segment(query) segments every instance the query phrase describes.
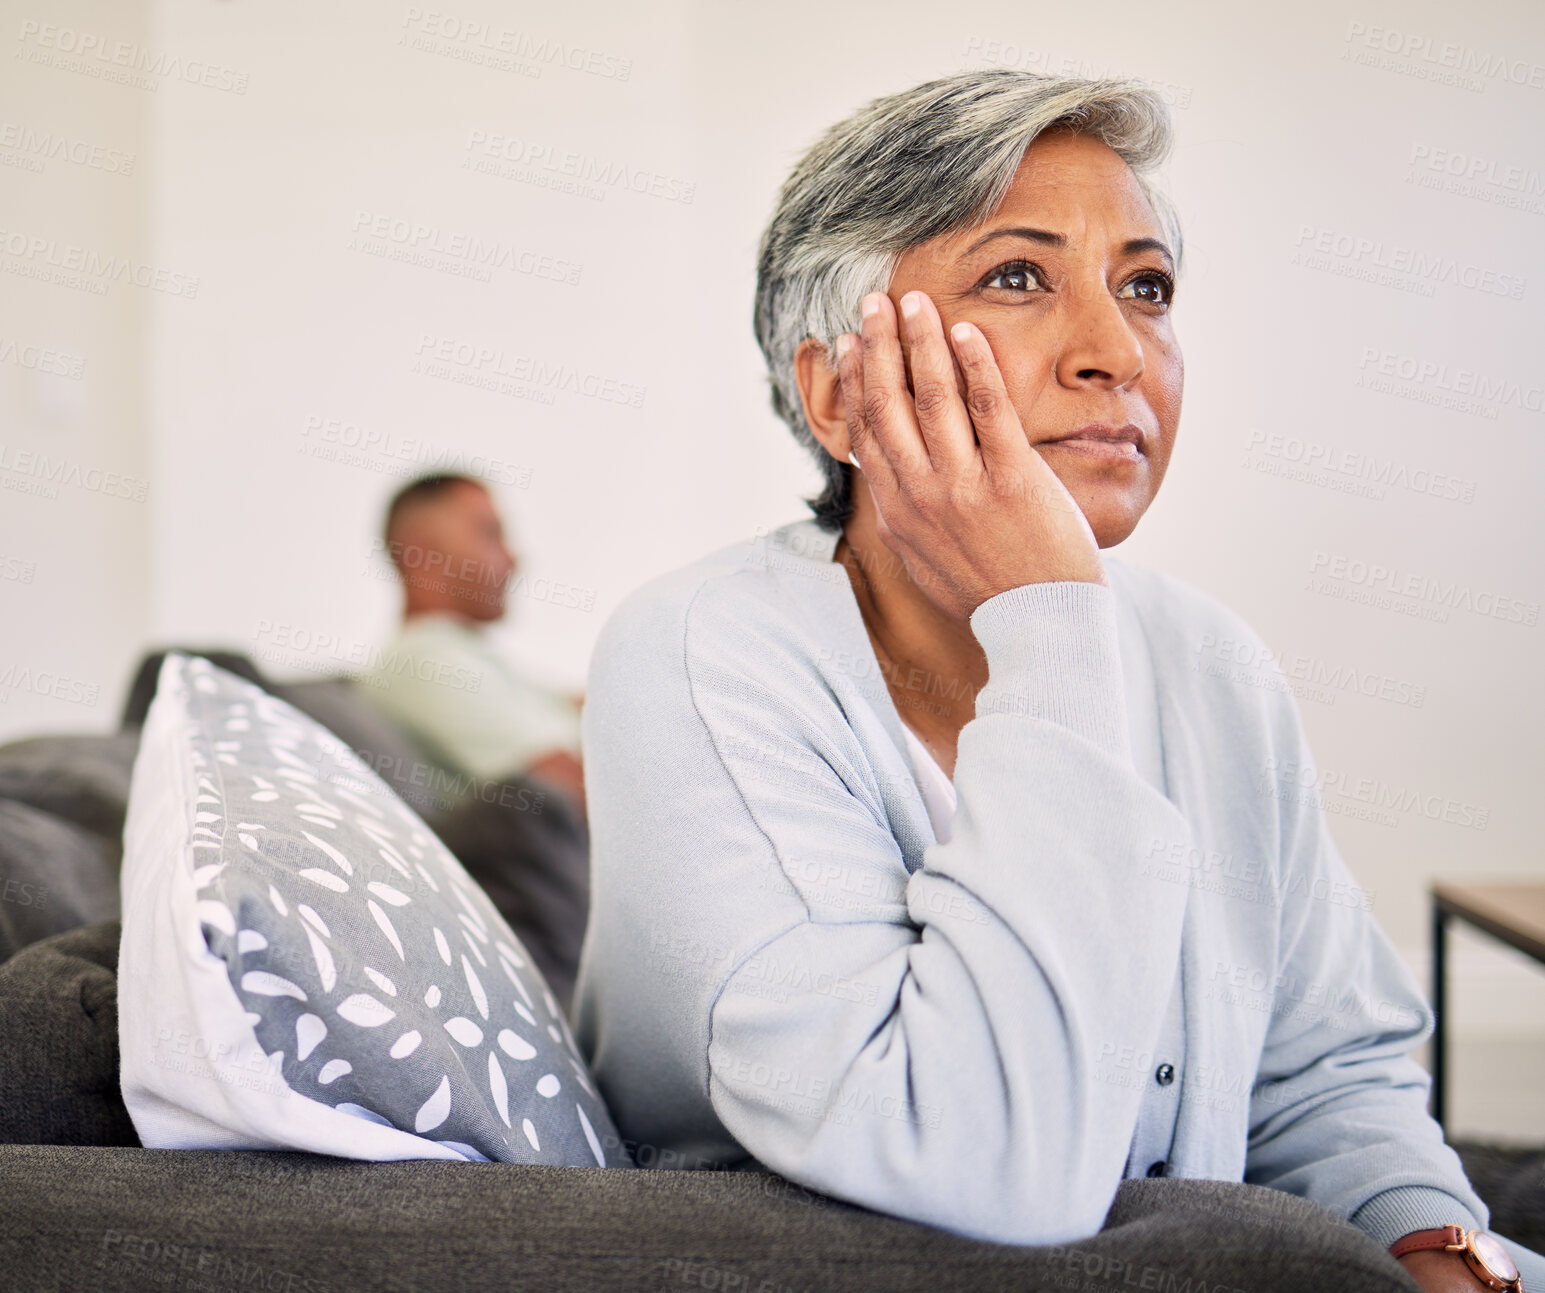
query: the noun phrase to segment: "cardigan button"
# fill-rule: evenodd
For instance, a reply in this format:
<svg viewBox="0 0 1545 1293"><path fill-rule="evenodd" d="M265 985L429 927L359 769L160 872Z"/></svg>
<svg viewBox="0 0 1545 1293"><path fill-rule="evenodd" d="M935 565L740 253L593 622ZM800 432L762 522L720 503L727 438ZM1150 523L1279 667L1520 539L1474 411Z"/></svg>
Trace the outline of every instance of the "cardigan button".
<svg viewBox="0 0 1545 1293"><path fill-rule="evenodd" d="M1147 1176L1151 1178L1162 1177L1166 1174L1167 1164L1165 1161L1159 1161L1150 1165L1147 1171Z"/></svg>
<svg viewBox="0 0 1545 1293"><path fill-rule="evenodd" d="M1175 1076L1175 1069L1170 1063L1164 1063L1159 1066L1155 1074L1155 1079L1160 1086L1168 1086L1173 1083Z"/></svg>

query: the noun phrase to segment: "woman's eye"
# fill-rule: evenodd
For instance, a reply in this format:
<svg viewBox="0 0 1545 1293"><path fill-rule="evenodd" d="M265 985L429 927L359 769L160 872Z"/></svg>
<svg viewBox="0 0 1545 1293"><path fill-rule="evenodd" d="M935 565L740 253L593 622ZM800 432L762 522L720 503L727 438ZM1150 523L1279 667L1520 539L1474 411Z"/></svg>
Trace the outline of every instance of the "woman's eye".
<svg viewBox="0 0 1545 1293"><path fill-rule="evenodd" d="M1029 265L1022 262L998 267L983 284L984 287L1023 293L1042 289L1037 271Z"/></svg>
<svg viewBox="0 0 1545 1293"><path fill-rule="evenodd" d="M1118 296L1125 299L1134 299L1158 306L1167 306L1171 303L1173 288L1169 280L1162 275L1154 274L1142 275L1128 283L1118 292Z"/></svg>

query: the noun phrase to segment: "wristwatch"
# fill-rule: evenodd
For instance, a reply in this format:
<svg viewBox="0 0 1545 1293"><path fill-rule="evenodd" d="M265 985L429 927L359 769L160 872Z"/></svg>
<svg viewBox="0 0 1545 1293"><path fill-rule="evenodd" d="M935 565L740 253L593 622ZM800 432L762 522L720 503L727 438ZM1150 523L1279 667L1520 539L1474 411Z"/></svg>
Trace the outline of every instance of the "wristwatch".
<svg viewBox="0 0 1545 1293"><path fill-rule="evenodd" d="M1397 1258L1414 1251L1441 1250L1462 1253L1471 1270L1487 1288L1505 1293L1524 1293L1521 1276L1510 1256L1494 1236L1486 1231L1475 1229L1465 1231L1459 1224L1414 1232L1403 1237L1390 1247L1391 1254Z"/></svg>

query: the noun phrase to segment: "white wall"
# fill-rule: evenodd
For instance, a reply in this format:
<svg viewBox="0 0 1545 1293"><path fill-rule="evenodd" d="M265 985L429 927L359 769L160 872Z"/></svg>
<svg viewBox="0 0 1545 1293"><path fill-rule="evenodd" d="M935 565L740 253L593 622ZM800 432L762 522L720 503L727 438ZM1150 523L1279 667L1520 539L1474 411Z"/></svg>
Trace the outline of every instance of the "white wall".
<svg viewBox="0 0 1545 1293"><path fill-rule="evenodd" d="M53 7L0 0L0 285L0 739L38 732L115 728L132 658L152 627L150 536L152 508L176 504L151 477L147 412L149 366L148 330L156 288L147 227L150 91L105 81L97 59L80 59L42 36ZM101 1L67 6L76 28L107 49L146 49L149 4Z"/></svg>
<svg viewBox="0 0 1545 1293"><path fill-rule="evenodd" d="M1525 0L1470 5L1358 4L1035 7L999 0L875 6L588 3L563 9L459 0L437 12L529 50L544 40L581 66L536 61L534 75L457 58L479 42L425 35L410 5L156 2L151 48L206 61L215 87L174 80L145 92L6 61L5 103L57 127L88 109L90 131L141 149L139 118L149 112L148 236L136 222L131 183L68 169L0 176L29 219L118 246L147 235L151 263L199 279L196 298L114 288L149 318L152 559L136 547L134 511L95 497L45 505L3 494L6 545L39 562L32 586L2 583L10 658L92 670L110 694L148 642L223 643L259 655L278 676L338 668L388 631L396 596L371 540L395 478L383 442L495 457L528 573L594 594L591 611L516 596L510 648L556 681L577 687L604 615L640 581L761 526L797 517L816 476L769 410L749 322L755 244L781 178L818 131L868 98L961 67L1004 61L1039 70L1147 76L1174 102L1178 144L1169 179L1186 227L1188 263L1175 316L1190 368L1182 436L1163 495L1125 552L1213 592L1306 669L1351 671L1397 698L1306 695L1300 705L1320 762L1345 792L1328 795L1336 838L1386 926L1422 974L1428 878L1540 877L1537 793L1545 774L1539 628L1458 609L1432 619L1348 600L1349 580L1312 583L1337 562L1383 567L1529 608L1545 600L1537 486L1545 460L1545 372L1537 353L1545 286L1545 11ZM104 462L138 464L131 352L139 329L84 295L7 280L5 320L87 355L86 395L53 399ZM637 409L561 390L546 403L413 371L426 336L574 369L645 393ZM1545 980L1510 955L1467 943L1457 966L1456 1025L1471 1032L1545 1033ZM375 216L498 244L579 270L577 285L507 269L475 282L452 255L428 268L371 254L354 241ZM640 176L659 196L613 187L589 197L470 169L488 136L515 136L556 168L566 152ZM1371 497L1353 473L1284 477L1303 441L1328 454L1364 454L1408 482ZM0 733L107 721L111 707L59 709L14 697L0 709ZM1406 275L1394 284L1357 277L1406 256L1505 292ZM353 462L315 457L329 419L376 446ZM105 28L107 5L49 6L53 21ZM1425 804L1359 821L1360 793ZM27 416L12 368L0 363L7 422ZM1467 187L1421 160L1453 157L1483 173ZM1458 500L1409 487L1434 475L1457 480ZM1464 84L1445 83L1446 62L1480 59ZM1478 377L1501 395L1452 397Z"/></svg>

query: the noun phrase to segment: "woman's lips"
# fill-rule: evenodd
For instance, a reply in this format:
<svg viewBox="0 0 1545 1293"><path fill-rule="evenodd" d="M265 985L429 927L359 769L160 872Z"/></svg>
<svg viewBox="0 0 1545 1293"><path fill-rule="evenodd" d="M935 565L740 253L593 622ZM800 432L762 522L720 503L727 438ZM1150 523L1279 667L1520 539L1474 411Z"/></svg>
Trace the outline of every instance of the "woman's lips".
<svg viewBox="0 0 1545 1293"><path fill-rule="evenodd" d="M1066 435L1041 441L1034 446L1039 449L1056 448L1097 460L1117 462L1137 462L1143 458L1142 446L1143 436L1141 430L1132 423L1119 427L1100 424L1093 424L1078 429Z"/></svg>
<svg viewBox="0 0 1545 1293"><path fill-rule="evenodd" d="M1143 458L1143 454L1136 444L1129 441L1115 441L1075 438L1044 442L1034 447L1041 449L1053 448L1099 460L1117 462L1121 461L1136 462Z"/></svg>

